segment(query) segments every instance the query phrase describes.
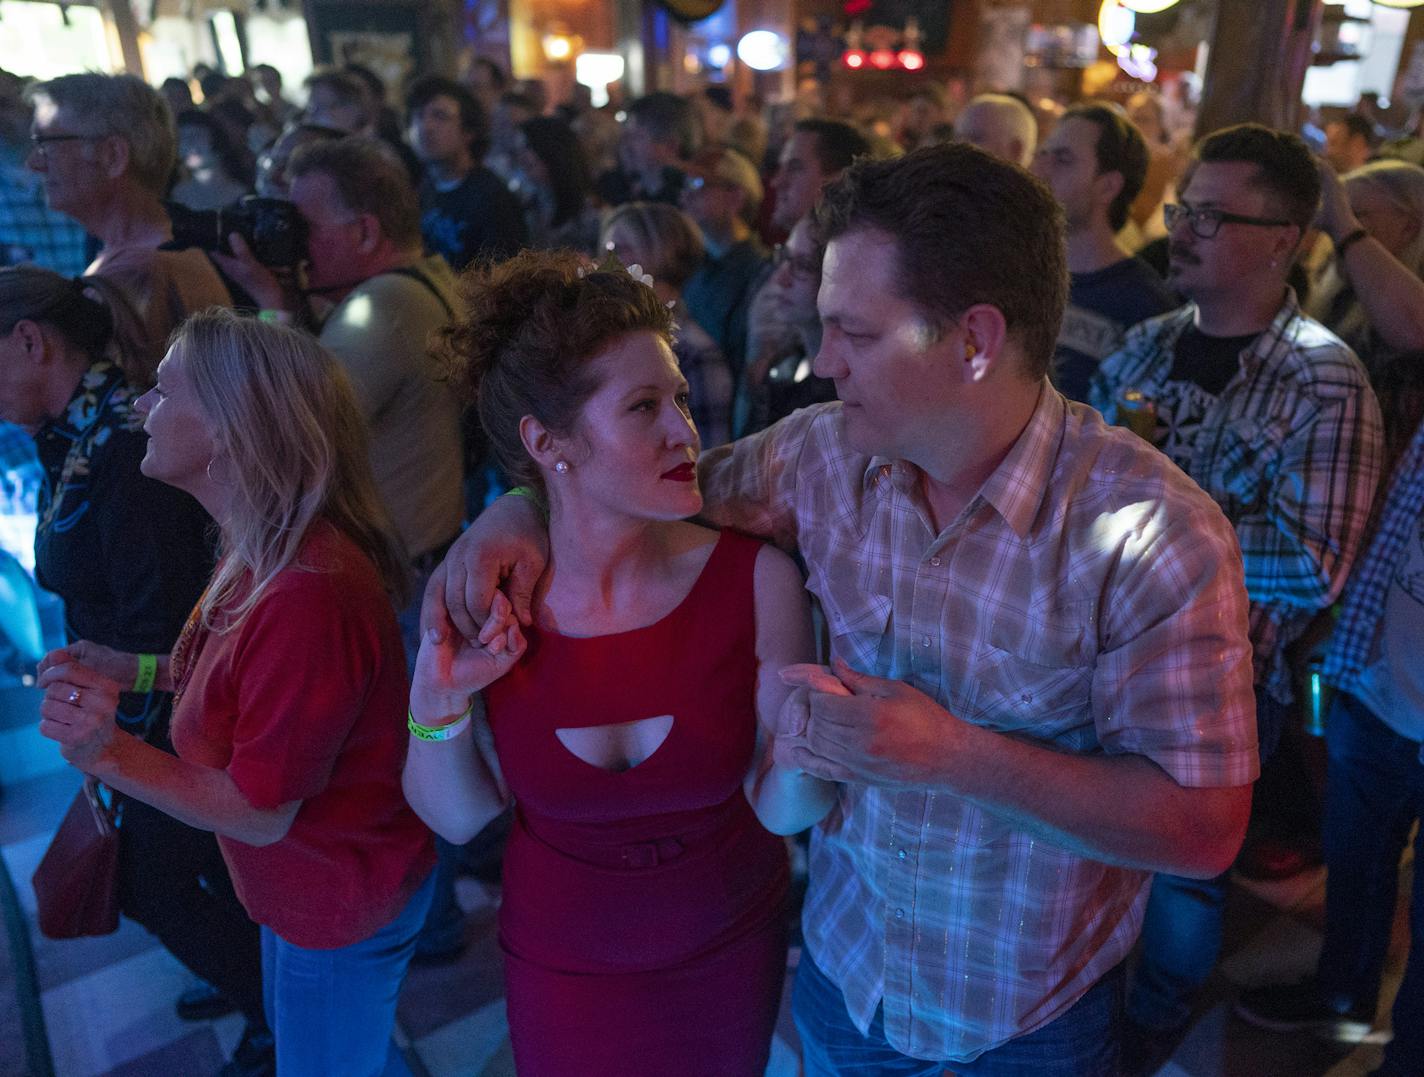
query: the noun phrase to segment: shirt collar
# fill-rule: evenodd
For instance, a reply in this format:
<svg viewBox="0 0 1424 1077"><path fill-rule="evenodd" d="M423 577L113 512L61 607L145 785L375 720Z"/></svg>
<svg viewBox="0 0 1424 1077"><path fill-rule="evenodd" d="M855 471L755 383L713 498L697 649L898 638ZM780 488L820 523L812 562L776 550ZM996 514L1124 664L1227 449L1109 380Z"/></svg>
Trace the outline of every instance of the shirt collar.
<svg viewBox="0 0 1424 1077"><path fill-rule="evenodd" d="M78 437L88 432L102 417L114 386L124 381L124 373L110 360L102 360L91 365L82 376L70 400L62 413L48 424L48 429L73 437Z"/></svg>
<svg viewBox="0 0 1424 1077"><path fill-rule="evenodd" d="M1005 457L981 487L976 497L992 506L1020 538L1026 538L1046 496L1062 439L1066 409L1064 398L1044 379L1038 400L1027 424ZM909 462L885 456L873 456L865 469L863 481L867 489L876 489L883 498L893 488L910 496L918 496L920 470Z"/></svg>

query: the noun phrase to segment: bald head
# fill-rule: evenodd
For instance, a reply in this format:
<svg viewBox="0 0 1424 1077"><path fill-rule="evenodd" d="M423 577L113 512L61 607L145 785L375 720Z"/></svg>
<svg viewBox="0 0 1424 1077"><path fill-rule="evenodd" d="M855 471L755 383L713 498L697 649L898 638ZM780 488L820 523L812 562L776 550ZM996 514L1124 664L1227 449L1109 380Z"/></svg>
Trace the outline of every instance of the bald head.
<svg viewBox="0 0 1424 1077"><path fill-rule="evenodd" d="M955 121L955 131L958 138L1005 160L1027 168L1033 158L1037 141L1036 121L1029 108L1016 98L1000 94L983 94L974 98Z"/></svg>

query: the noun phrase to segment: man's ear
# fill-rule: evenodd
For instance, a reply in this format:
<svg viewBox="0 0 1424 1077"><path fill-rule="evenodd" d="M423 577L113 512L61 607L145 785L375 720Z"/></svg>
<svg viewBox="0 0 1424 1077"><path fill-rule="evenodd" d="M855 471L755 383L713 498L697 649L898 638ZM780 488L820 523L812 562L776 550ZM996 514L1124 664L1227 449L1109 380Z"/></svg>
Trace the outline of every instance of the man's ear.
<svg viewBox="0 0 1424 1077"><path fill-rule="evenodd" d="M982 381L1003 361L1008 337L1007 325L1003 313L993 304L981 303L970 307L961 314L958 320L958 333L952 335L961 339L962 353L951 358L960 366L962 381Z"/></svg>
<svg viewBox="0 0 1424 1077"><path fill-rule="evenodd" d="M1110 170L1099 174L1093 181L1093 185L1097 201L1106 207L1110 207L1123 189L1125 182L1122 173L1115 170Z"/></svg>
<svg viewBox="0 0 1424 1077"><path fill-rule="evenodd" d="M362 213L358 219L361 230L358 242L358 250L365 255L370 255L379 247L384 237L379 221L374 214Z"/></svg>
<svg viewBox="0 0 1424 1077"><path fill-rule="evenodd" d="M116 135L110 135L96 141L99 166L102 174L112 179L119 179L128 171L132 157L131 146L126 138Z"/></svg>

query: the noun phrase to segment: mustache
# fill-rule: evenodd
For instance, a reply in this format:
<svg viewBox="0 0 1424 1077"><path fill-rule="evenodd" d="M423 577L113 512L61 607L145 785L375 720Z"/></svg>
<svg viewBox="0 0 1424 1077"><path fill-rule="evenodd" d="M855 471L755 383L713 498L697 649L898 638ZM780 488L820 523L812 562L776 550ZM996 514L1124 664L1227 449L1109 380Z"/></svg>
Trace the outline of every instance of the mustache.
<svg viewBox="0 0 1424 1077"><path fill-rule="evenodd" d="M1194 254L1191 250L1184 246L1176 244L1169 245L1169 260L1190 265L1200 265L1200 258Z"/></svg>

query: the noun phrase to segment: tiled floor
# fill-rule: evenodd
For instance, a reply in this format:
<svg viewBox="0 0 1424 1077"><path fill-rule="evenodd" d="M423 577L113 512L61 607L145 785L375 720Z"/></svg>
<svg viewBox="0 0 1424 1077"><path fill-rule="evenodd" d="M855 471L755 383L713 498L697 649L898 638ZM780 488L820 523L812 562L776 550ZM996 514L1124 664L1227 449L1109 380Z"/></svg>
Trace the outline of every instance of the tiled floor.
<svg viewBox="0 0 1424 1077"><path fill-rule="evenodd" d="M215 1072L241 1032L238 1017L195 1026L177 1021L171 1003L188 981L187 974L140 929L128 924L107 938L59 943L40 938L30 922L45 1017L57 1077L206 1075ZM1226 953L1189 1033L1160 1073L1161 1077L1355 1077L1375 1066L1386 1032L1377 1031L1359 1045L1324 1044L1308 1037L1275 1036L1252 1029L1229 1017L1229 1002L1241 986L1300 975L1312 966L1318 946L1323 877L1318 871L1280 884L1235 886L1228 910ZM399 1039L418 1077L504 1077L514 1074L506 1034L498 956L493 931L498 889L462 878L458 893L467 913L471 947L457 964L411 970L401 1002ZM78 781L64 769L9 786L0 800L0 848L29 916L34 912L28 879ZM795 1077L798 1071L794 1032L784 1011L768 1074ZM1383 1025L1402 967L1405 935L1400 916L1380 1016ZM24 1073L19 1043L6 1026L0 1042L0 1075ZM0 985L0 1011L6 1008L9 983Z"/></svg>

